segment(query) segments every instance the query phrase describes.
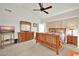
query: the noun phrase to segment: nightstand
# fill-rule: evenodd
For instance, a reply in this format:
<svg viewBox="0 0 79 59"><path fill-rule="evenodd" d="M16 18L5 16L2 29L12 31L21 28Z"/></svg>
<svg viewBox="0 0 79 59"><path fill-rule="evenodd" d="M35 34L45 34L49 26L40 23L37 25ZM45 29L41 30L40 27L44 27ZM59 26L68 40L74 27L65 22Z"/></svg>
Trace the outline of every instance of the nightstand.
<svg viewBox="0 0 79 59"><path fill-rule="evenodd" d="M77 36L67 36L67 44L72 44L77 46Z"/></svg>

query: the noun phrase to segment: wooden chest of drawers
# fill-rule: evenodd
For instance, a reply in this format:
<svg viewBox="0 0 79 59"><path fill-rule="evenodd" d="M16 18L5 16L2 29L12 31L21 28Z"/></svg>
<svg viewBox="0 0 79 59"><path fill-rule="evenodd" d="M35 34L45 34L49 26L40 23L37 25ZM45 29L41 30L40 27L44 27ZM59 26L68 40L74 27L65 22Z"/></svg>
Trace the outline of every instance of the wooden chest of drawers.
<svg viewBox="0 0 79 59"><path fill-rule="evenodd" d="M77 46L77 36L67 36L67 44L72 44Z"/></svg>
<svg viewBox="0 0 79 59"><path fill-rule="evenodd" d="M19 41L22 42L27 41L33 39L34 35L34 32L30 32L24 31L26 32L19 32L18 35Z"/></svg>

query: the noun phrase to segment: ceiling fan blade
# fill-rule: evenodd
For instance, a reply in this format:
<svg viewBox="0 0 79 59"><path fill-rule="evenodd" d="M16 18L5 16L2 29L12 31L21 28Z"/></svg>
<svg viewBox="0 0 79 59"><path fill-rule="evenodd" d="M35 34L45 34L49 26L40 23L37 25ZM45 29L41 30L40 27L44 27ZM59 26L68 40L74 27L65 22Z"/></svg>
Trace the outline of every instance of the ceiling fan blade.
<svg viewBox="0 0 79 59"><path fill-rule="evenodd" d="M47 14L49 13L47 11L43 11Z"/></svg>
<svg viewBox="0 0 79 59"><path fill-rule="evenodd" d="M41 3L39 3L40 9L43 8L43 4Z"/></svg>
<svg viewBox="0 0 79 59"><path fill-rule="evenodd" d="M44 10L46 10L52 8L52 6L51 6L44 8Z"/></svg>
<svg viewBox="0 0 79 59"><path fill-rule="evenodd" d="M33 11L40 11L40 9L33 9Z"/></svg>

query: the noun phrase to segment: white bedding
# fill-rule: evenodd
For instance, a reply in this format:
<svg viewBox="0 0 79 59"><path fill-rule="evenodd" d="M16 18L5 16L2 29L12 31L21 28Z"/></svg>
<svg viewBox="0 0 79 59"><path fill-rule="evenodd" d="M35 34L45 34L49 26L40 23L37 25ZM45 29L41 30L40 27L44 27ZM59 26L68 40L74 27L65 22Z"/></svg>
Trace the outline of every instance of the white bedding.
<svg viewBox="0 0 79 59"><path fill-rule="evenodd" d="M49 34L61 35L60 36L61 40L64 44L64 38L65 36L63 32L53 32Z"/></svg>
<svg viewBox="0 0 79 59"><path fill-rule="evenodd" d="M61 40L64 44L64 38L65 36L63 32L60 33Z"/></svg>

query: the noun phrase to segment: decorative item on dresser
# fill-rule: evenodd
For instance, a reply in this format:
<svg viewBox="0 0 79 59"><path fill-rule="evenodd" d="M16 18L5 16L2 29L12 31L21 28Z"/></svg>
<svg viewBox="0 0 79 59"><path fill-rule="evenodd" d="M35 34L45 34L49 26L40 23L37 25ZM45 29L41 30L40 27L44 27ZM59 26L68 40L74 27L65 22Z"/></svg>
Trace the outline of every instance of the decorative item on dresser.
<svg viewBox="0 0 79 59"><path fill-rule="evenodd" d="M19 41L22 42L27 41L33 39L34 35L34 32L31 32L31 23L26 21L20 21L20 32L18 34Z"/></svg>
<svg viewBox="0 0 79 59"><path fill-rule="evenodd" d="M77 39L78 41L77 36L72 36L68 35L67 38L67 44L72 44L77 46Z"/></svg>

